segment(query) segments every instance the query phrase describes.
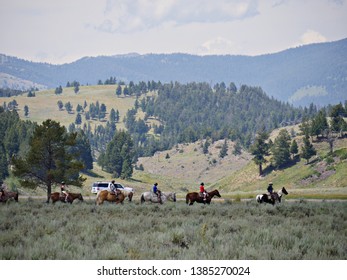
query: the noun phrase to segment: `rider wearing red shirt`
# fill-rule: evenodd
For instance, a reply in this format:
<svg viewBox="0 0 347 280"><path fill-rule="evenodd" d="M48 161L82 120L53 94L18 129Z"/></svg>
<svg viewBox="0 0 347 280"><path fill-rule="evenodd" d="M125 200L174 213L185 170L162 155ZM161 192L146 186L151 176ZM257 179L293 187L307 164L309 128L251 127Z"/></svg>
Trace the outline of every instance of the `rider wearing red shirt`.
<svg viewBox="0 0 347 280"><path fill-rule="evenodd" d="M207 194L204 188L204 183L201 183L200 186L200 194L203 198L205 201L206 199Z"/></svg>

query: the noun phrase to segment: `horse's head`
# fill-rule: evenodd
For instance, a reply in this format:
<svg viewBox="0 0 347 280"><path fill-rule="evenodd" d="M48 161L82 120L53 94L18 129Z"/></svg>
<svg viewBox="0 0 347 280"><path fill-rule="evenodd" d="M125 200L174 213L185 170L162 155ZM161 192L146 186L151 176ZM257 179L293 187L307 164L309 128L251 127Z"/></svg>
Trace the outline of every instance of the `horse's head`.
<svg viewBox="0 0 347 280"><path fill-rule="evenodd" d="M283 187L282 189L282 193L286 195L288 195L288 194L287 190Z"/></svg>
<svg viewBox="0 0 347 280"><path fill-rule="evenodd" d="M213 191L209 194L212 196L216 195L217 197L221 197L221 196L218 190L217 189Z"/></svg>

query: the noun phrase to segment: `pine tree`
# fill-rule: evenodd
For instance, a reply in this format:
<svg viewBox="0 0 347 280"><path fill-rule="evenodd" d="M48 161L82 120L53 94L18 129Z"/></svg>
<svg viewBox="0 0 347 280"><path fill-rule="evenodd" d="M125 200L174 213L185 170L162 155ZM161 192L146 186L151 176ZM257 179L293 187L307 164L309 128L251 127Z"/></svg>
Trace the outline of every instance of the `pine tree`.
<svg viewBox="0 0 347 280"><path fill-rule="evenodd" d="M241 154L242 153L242 149L241 145L239 141L236 141L235 144L232 154L236 156Z"/></svg>
<svg viewBox="0 0 347 280"><path fill-rule="evenodd" d="M290 152L293 156L294 159L295 156L298 152L298 145L295 139L294 139L291 144L290 148Z"/></svg>
<svg viewBox="0 0 347 280"><path fill-rule="evenodd" d="M316 155L316 151L309 139L309 135L307 133L303 139L303 143L304 142L301 148L301 157L307 160L307 164L309 163L309 159L313 156Z"/></svg>
<svg viewBox="0 0 347 280"><path fill-rule="evenodd" d="M106 171L113 174L116 178L120 177L125 178L130 178L132 175L133 166L132 165L132 160L135 154L133 146L133 142L129 133L122 131L117 131L112 139L107 146L105 154L103 156L102 162L104 167Z"/></svg>
<svg viewBox="0 0 347 280"><path fill-rule="evenodd" d="M27 154L23 157L12 158L15 167L13 173L20 178L20 182L22 186L35 188L40 187L47 190L47 202L49 202L52 189L54 185L64 181L69 185L73 185L81 187L85 179L80 176L79 172L83 167L82 163L77 160L74 153L68 152L68 148L75 145L76 133L67 133L65 127L54 121L50 120L46 120L42 125L37 126L29 143L30 148Z"/></svg>
<svg viewBox="0 0 347 280"><path fill-rule="evenodd" d="M274 165L277 167L281 167L289 163L290 161L290 136L287 130L286 129L282 129L279 134L276 138L274 142L274 144L271 150L273 155Z"/></svg>
<svg viewBox="0 0 347 280"><path fill-rule="evenodd" d="M266 163L267 161L266 156L270 155L269 154L269 144L267 143L266 142L269 136L267 132L265 131L265 127L264 127L259 131L258 132L254 143L251 147L251 153L254 157L253 156L253 161L258 165L259 169L259 176L263 176L263 172L262 165Z"/></svg>
<svg viewBox="0 0 347 280"><path fill-rule="evenodd" d="M222 147L220 151L219 156L220 158L224 158L227 154L228 156L228 149L227 140L225 139Z"/></svg>

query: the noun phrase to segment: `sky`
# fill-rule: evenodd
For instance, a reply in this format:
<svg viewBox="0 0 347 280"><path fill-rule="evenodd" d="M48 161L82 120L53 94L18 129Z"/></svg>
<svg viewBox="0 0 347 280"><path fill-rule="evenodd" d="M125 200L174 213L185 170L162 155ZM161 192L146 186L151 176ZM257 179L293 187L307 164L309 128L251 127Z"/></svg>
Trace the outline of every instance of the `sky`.
<svg viewBox="0 0 347 280"><path fill-rule="evenodd" d="M145 54L156 53L184 53L202 55L223 54L252 56L277 52L306 44L335 41L347 38L347 0L0 0L0 54L14 56L31 61L58 64L69 63L86 56L113 55L121 55L131 53Z"/></svg>

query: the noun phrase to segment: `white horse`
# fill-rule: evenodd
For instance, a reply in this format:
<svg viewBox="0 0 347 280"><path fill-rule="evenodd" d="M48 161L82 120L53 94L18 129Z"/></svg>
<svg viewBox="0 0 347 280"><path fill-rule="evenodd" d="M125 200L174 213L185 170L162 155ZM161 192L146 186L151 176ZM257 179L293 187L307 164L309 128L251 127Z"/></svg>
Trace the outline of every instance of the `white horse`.
<svg viewBox="0 0 347 280"><path fill-rule="evenodd" d="M259 203L264 203L262 202L273 204L271 205L275 205L276 202L280 203L283 195L288 195L288 194L287 190L283 187L278 193L274 192L272 194L270 198L269 198L268 194L264 194L258 195L256 197L256 201Z"/></svg>
<svg viewBox="0 0 347 280"><path fill-rule="evenodd" d="M147 201L149 202L156 203L160 203L160 202L157 195L152 192L145 192L141 194L141 203L143 203ZM161 192L161 196L160 197L161 203L165 203L167 201L171 201L176 202L176 193L174 192Z"/></svg>

